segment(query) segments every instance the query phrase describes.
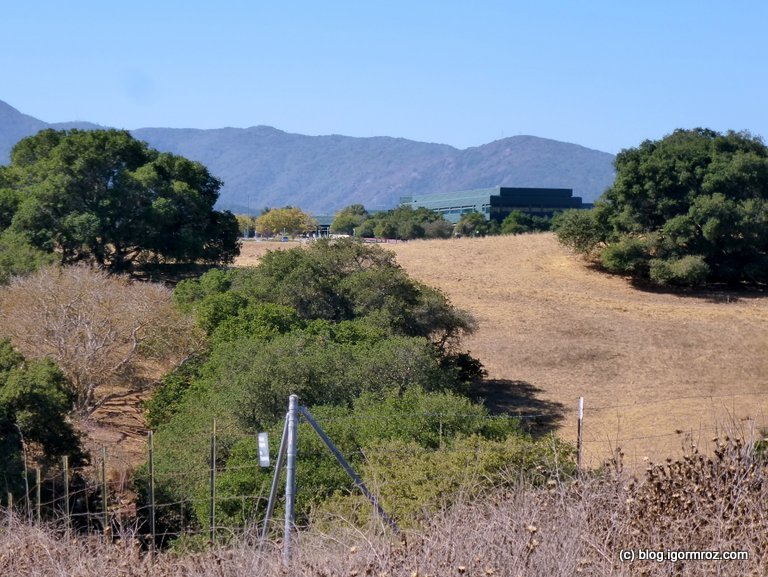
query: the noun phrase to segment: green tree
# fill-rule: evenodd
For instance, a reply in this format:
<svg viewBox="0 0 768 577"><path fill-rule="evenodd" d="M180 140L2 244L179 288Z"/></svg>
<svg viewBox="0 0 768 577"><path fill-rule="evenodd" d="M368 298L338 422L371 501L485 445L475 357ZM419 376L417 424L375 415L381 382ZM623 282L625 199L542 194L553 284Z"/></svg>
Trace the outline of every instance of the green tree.
<svg viewBox="0 0 768 577"><path fill-rule="evenodd" d="M255 224L256 218L250 215L240 214L235 215L238 225L239 232L243 237L248 238L254 236L255 230Z"/></svg>
<svg viewBox="0 0 768 577"><path fill-rule="evenodd" d="M308 321L319 319L336 322L365 317L387 330L408 336L428 337L440 347L454 343L459 335L471 333L475 326L471 316L454 308L440 291L412 280L396 262L393 253L352 239L327 240L322 239L307 247L267 252L258 267L228 271L210 271L197 280L187 280L178 284L175 296L177 304L187 311L198 310L198 322L210 332L228 315L236 316L247 301L266 302L291 307L299 318Z"/></svg>
<svg viewBox="0 0 768 577"><path fill-rule="evenodd" d="M283 233L291 235L304 234L313 230L317 227L317 221L309 215L298 208L294 207L287 207L279 209L269 209L261 215L255 220L256 231L261 235L270 236Z"/></svg>
<svg viewBox="0 0 768 577"><path fill-rule="evenodd" d="M382 437L402 436L433 447L455 435L481 435L500 440L512 430L508 424L485 418L482 423L466 415L486 416L483 410L466 399L467 383L482 373L481 363L458 350L458 337L473 330L475 324L469 315L453 308L445 295L414 280L395 262L394 253L353 239L321 240L305 247L268 252L257 267L209 271L198 279L181 281L176 288L175 301L181 309L192 313L209 336L209 350L165 378L148 405L150 422L157 427L156 477L159 491L169 500L194 499L200 503L194 511L201 520L207 515L206 484L208 430L214 417L221 433L216 439L221 469L217 515L231 523L243 523L263 511L264 500L239 498L243 494L265 494L271 479L253 463L256 449L252 434L266 429L278 438L287 396L298 393L304 405L324 405L324 410L344 419L359 401L362 421L374 423L374 413L386 403L389 426L371 425L356 439L353 428L329 425L329 433L346 453L360 455L361 447ZM335 491L351 488L348 478L308 430L300 435L300 471L302 482L296 502L302 515ZM416 408L427 413L434 410L457 413L453 418L423 417L410 421L405 417ZM410 424L398 433L396 422Z"/></svg>
<svg viewBox="0 0 768 577"><path fill-rule="evenodd" d="M442 215L434 211L421 207L414 210L411 206L405 205L388 211L384 211L369 215L357 228L356 235L362 237L394 238L405 240L421 238L448 238L453 230L453 225L445 220Z"/></svg>
<svg viewBox="0 0 768 577"><path fill-rule="evenodd" d="M706 282L761 283L768 281L768 149L761 139L744 132L720 133L706 129L678 130L658 141L645 141L638 147L621 151L615 161L617 176L613 186L608 189L592 211L577 222L569 216L557 230L561 241L585 253L593 252L608 271L646 279L659 284L695 285Z"/></svg>
<svg viewBox="0 0 768 577"><path fill-rule="evenodd" d="M546 231L550 229L552 219L547 217L531 215L520 211L513 211L501 222L500 229L501 234L520 234L534 232Z"/></svg>
<svg viewBox="0 0 768 577"><path fill-rule="evenodd" d="M47 130L19 142L12 151L11 164L0 179L0 215L0 224L8 220L7 215L15 203L10 227L25 236L34 247L60 255L62 263L90 261L113 270L128 270L136 263L147 261L164 262L230 262L238 252L238 228L234 215L213 210L221 183L200 164L172 154L161 153L136 140L126 131L61 131Z"/></svg>
<svg viewBox="0 0 768 577"><path fill-rule="evenodd" d="M13 349L8 339L0 340L0 461L3 465L0 469L0 485L3 489L3 498L9 491L20 495L24 487L23 475L25 460L37 459L39 464L49 464L63 455L69 455L72 463L76 465L84 461L78 437L68 419L75 397L74 391L60 370L49 360L26 362L22 355Z"/></svg>
<svg viewBox="0 0 768 577"><path fill-rule="evenodd" d="M0 233L0 285L7 284L12 277L25 275L33 272L40 268L53 263L56 259L55 255L37 249L30 244L22 234L9 230Z"/></svg>
<svg viewBox="0 0 768 577"><path fill-rule="evenodd" d="M487 220L483 214L475 211L464 214L456 225L455 230L457 234L465 236L484 236L490 232L491 223Z"/></svg>
<svg viewBox="0 0 768 577"><path fill-rule="evenodd" d="M597 210L591 210L569 209L555 216L552 221L552 227L561 243L584 255L591 256L599 249L606 239L606 228L598 218L601 213Z"/></svg>
<svg viewBox="0 0 768 577"><path fill-rule="evenodd" d="M357 232L356 230L369 216L368 212L362 204L353 204L337 212L331 225L330 230L332 233L353 235Z"/></svg>

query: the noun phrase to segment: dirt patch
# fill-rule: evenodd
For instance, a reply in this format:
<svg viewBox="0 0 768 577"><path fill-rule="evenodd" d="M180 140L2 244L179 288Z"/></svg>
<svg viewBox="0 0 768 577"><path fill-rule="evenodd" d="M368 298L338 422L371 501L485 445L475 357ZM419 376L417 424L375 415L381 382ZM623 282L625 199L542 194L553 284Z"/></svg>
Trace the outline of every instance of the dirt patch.
<svg viewBox="0 0 768 577"><path fill-rule="evenodd" d="M242 245L240 254L236 261L236 266L254 266L258 264L263 255L272 250L284 250L297 247L303 244L297 241L282 242L274 241L245 240Z"/></svg>

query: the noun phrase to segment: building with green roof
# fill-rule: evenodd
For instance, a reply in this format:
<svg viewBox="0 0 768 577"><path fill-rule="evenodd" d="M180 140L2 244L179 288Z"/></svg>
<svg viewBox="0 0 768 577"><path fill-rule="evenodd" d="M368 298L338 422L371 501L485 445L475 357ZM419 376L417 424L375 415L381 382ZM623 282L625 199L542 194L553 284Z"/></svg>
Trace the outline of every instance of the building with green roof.
<svg viewBox="0 0 768 577"><path fill-rule="evenodd" d="M496 187L446 193L415 195L401 198L401 204L410 206L415 209L421 207L439 212L447 220L454 223L458 222L465 213L478 212L485 215L486 219L492 219L501 222L514 210L536 216L551 217L554 213L569 209L591 208L591 205L583 204L581 197L573 197L573 189L502 187Z"/></svg>

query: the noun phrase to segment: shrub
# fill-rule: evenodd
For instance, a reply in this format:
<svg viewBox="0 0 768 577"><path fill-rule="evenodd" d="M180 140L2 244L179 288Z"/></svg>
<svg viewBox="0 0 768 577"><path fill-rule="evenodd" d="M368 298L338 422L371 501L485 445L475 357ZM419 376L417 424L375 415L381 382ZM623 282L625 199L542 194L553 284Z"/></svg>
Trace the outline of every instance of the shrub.
<svg viewBox="0 0 768 577"><path fill-rule="evenodd" d="M16 347L29 359L50 358L57 363L74 387L78 411L91 413L108 398L100 389L108 381L135 387L146 383L141 363L152 359L171 369L199 349L201 335L193 328L191 319L173 309L169 289L156 284L135 283L124 277L113 276L85 265L67 267L48 267L26 277L14 279L4 290L0 302L0 333L10 338Z"/></svg>
<svg viewBox="0 0 768 577"><path fill-rule="evenodd" d="M650 261L650 266L649 277L655 282L661 285L699 286L705 284L710 273L710 268L706 263L704 257L700 255L689 255L679 259L654 259Z"/></svg>
<svg viewBox="0 0 768 577"><path fill-rule="evenodd" d="M500 489L507 484L514 485L524 478L535 485L542 486L548 480L575 473L572 447L551 437L536 442L519 435L512 435L500 440L493 440L474 435L455 439L442 447L430 450L414 442L400 439L383 440L367 446L365 452L367 459L363 466L363 474L376 489L383 507L401 526L412 527L419 524L441 509L449 507L460 499L471 499L494 487ZM359 507L363 497L353 492L349 497L338 496L319 507L318 514L322 515L332 510L353 517L358 524L364 525L372 512L370 507Z"/></svg>
<svg viewBox="0 0 768 577"><path fill-rule="evenodd" d="M31 273L44 266L49 265L56 261L56 257L35 248L24 239L22 235L9 231L5 231L0 236L0 285L7 284L14 276L23 276Z"/></svg>
<svg viewBox="0 0 768 577"><path fill-rule="evenodd" d="M551 226L560 242L566 246L589 257L605 239L597 221L597 216L595 210L580 210L572 209L560 213L553 218Z"/></svg>
<svg viewBox="0 0 768 577"><path fill-rule="evenodd" d="M608 245L603 251L601 255L601 264L608 271L612 273L641 276L645 276L648 266L648 250L647 241L634 237L624 237L621 241Z"/></svg>
<svg viewBox="0 0 768 577"><path fill-rule="evenodd" d="M4 464L0 469L0 478L4 487L3 498L10 492L18 495L23 494L25 461L35 459L40 464L49 464L63 455L68 455L73 465L84 463L78 436L68 419L75 395L69 382L55 364L49 360L28 362L12 346L8 339L1 339L0 344L0 461Z"/></svg>

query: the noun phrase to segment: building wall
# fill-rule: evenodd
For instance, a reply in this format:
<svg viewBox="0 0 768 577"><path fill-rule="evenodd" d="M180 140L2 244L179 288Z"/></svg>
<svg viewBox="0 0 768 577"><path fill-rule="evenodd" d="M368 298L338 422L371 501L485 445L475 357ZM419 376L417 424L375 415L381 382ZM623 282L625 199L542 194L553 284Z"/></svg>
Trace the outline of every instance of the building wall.
<svg viewBox="0 0 768 577"><path fill-rule="evenodd" d="M449 222L458 222L463 214L477 212L484 214L486 218L501 221L511 212L516 210L538 216L551 216L553 213L571 208L587 208L580 197L574 197L572 189L501 187L490 188L439 194L417 195L402 198L400 203L409 205L414 209L424 207L441 213Z"/></svg>

